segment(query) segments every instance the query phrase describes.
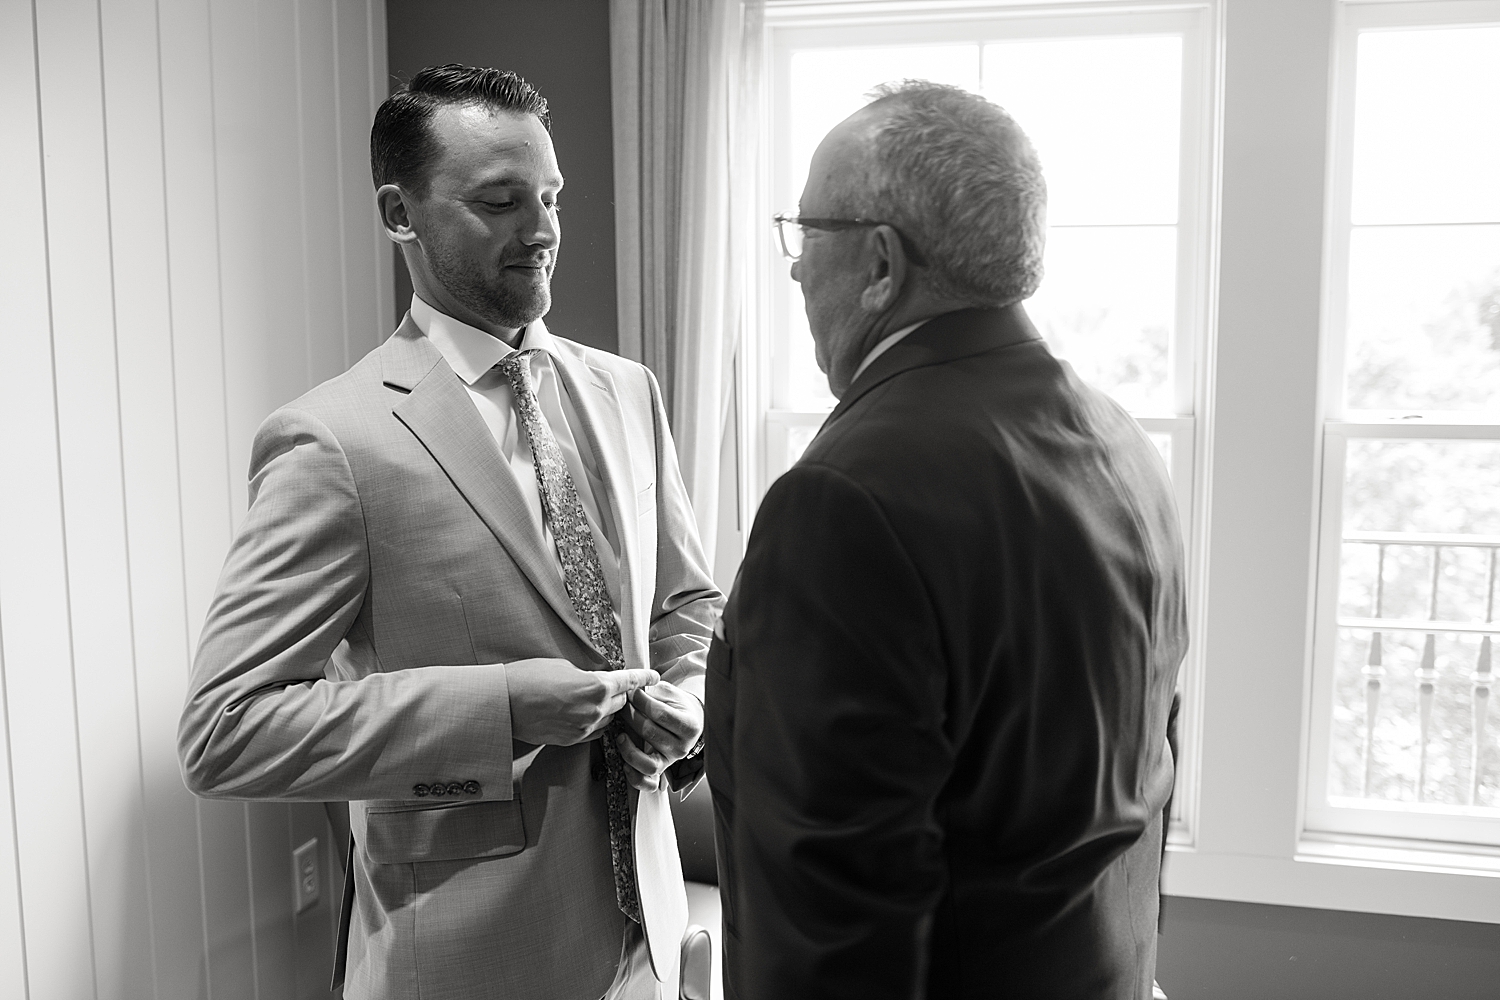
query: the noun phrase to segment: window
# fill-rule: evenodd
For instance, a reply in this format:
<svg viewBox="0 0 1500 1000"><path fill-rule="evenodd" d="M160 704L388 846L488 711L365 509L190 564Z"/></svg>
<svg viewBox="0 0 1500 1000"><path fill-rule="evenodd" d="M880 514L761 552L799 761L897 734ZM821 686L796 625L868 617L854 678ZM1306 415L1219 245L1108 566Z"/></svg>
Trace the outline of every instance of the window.
<svg viewBox="0 0 1500 1000"><path fill-rule="evenodd" d="M1490 569L1500 534L1500 440L1491 291L1500 221L1498 0L1284 0L1244 3L1112 0L766 0L766 108L757 311L765 334L738 370L744 513L812 437L831 403L811 359L799 296L769 233L769 214L795 206L812 142L887 78L923 74L997 96L1035 139L1053 192L1047 280L1028 308L1063 357L1125 404L1166 452L1188 534L1191 647L1184 668L1184 763L1164 880L1168 894L1495 922L1500 709L1482 679L1484 636L1500 612L1500 583ZM1365 756L1367 696L1377 697L1372 757ZM1376 630L1384 673L1364 673Z"/></svg>
<svg viewBox="0 0 1500 1000"><path fill-rule="evenodd" d="M1500 5L1492 3L1401 4L1349 7L1339 38L1326 294L1325 411L1314 686L1306 811L1308 836L1360 835L1500 847L1500 712L1490 712L1494 637L1500 634L1497 558L1500 554L1500 128Z"/></svg>
<svg viewBox="0 0 1500 1000"><path fill-rule="evenodd" d="M1157 4L1149 11L1081 10L1064 3L1021 9L1005 4L929 5L857 4L830 22L827 5L776 4L767 10L770 149L762 218L780 210L794 214L814 149L831 127L866 103L869 90L886 81L917 77L956 85L987 96L1013 114L1038 148L1049 189L1049 227L1045 279L1025 308L1058 355L1128 408L1158 446L1172 473L1185 532L1195 553L1194 513L1199 497L1211 262L1212 116L1215 88L1210 11L1201 4ZM754 500L799 457L835 403L815 359L800 292L767 229L763 248L761 394L749 422L761 431L750 485ZM1196 668L1191 660L1184 670L1186 766L1180 771L1173 838L1181 843L1191 839Z"/></svg>

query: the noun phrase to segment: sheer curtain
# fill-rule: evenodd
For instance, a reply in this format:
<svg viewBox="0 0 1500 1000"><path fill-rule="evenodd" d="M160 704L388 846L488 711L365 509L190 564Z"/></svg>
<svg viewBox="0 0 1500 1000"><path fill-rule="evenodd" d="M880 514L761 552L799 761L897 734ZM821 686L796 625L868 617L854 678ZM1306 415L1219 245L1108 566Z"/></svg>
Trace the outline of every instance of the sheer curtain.
<svg viewBox="0 0 1500 1000"><path fill-rule="evenodd" d="M751 214L754 204L762 0L610 0L620 354L648 364L662 385L683 474L711 566L718 532L721 446L731 414L736 351L747 325L754 240Z"/></svg>

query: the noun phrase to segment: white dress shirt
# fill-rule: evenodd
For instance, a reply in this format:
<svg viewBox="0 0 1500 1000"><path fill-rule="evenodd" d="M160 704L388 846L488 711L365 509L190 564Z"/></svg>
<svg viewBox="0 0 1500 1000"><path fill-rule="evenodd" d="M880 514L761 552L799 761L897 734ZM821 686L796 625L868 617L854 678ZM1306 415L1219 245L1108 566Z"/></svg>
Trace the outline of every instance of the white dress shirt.
<svg viewBox="0 0 1500 1000"><path fill-rule="evenodd" d="M851 385L876 359L929 320L923 319L909 325L886 337L871 350L863 359L850 381Z"/></svg>
<svg viewBox="0 0 1500 1000"><path fill-rule="evenodd" d="M620 561L618 537L598 463L573 405L554 366L556 342L539 318L525 329L518 348L443 313L414 294L410 309L411 317L459 377L492 436L531 513L533 525L546 549L554 554L558 574L562 577L562 564L544 517L532 452L515 405L514 394L508 379L493 367L518 350L536 349L530 360L530 371L542 414L557 441L589 523L609 596L618 618Z"/></svg>

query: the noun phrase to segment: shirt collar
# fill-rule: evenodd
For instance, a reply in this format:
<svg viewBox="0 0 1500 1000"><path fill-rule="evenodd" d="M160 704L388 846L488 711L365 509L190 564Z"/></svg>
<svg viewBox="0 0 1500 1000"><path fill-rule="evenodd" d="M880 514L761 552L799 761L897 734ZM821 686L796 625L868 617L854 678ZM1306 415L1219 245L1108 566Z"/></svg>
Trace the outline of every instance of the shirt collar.
<svg viewBox="0 0 1500 1000"><path fill-rule="evenodd" d="M555 340L540 318L529 324L522 335L519 348L512 348L502 340L446 314L414 294L410 309L412 320L429 339L460 378L471 386L502 360L519 350L539 349L553 355L557 354Z"/></svg>
<svg viewBox="0 0 1500 1000"><path fill-rule="evenodd" d="M876 345L865 357L850 380L851 385L875 360L927 321L923 319L909 325L889 335Z"/></svg>

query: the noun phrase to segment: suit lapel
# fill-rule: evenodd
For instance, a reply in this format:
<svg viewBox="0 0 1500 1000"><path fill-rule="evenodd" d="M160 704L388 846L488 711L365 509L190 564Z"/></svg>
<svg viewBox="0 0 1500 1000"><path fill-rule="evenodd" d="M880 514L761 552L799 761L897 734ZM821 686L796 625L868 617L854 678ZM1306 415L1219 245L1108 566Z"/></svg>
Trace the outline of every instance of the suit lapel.
<svg viewBox="0 0 1500 1000"><path fill-rule="evenodd" d="M551 355L564 389L582 425L581 431L587 439L604 486L619 545L619 576L622 629L633 635L635 588L632 558L637 548L634 480L623 416L617 390L610 372L591 367L562 349ZM631 649L631 635L626 635L625 647Z"/></svg>
<svg viewBox="0 0 1500 1000"><path fill-rule="evenodd" d="M553 610L587 644L592 645L572 606L552 554L546 551L533 517L509 470L504 468L493 440L460 381L437 350L408 320L387 344L384 374L386 384L408 392L393 406L393 413L416 436Z"/></svg>

